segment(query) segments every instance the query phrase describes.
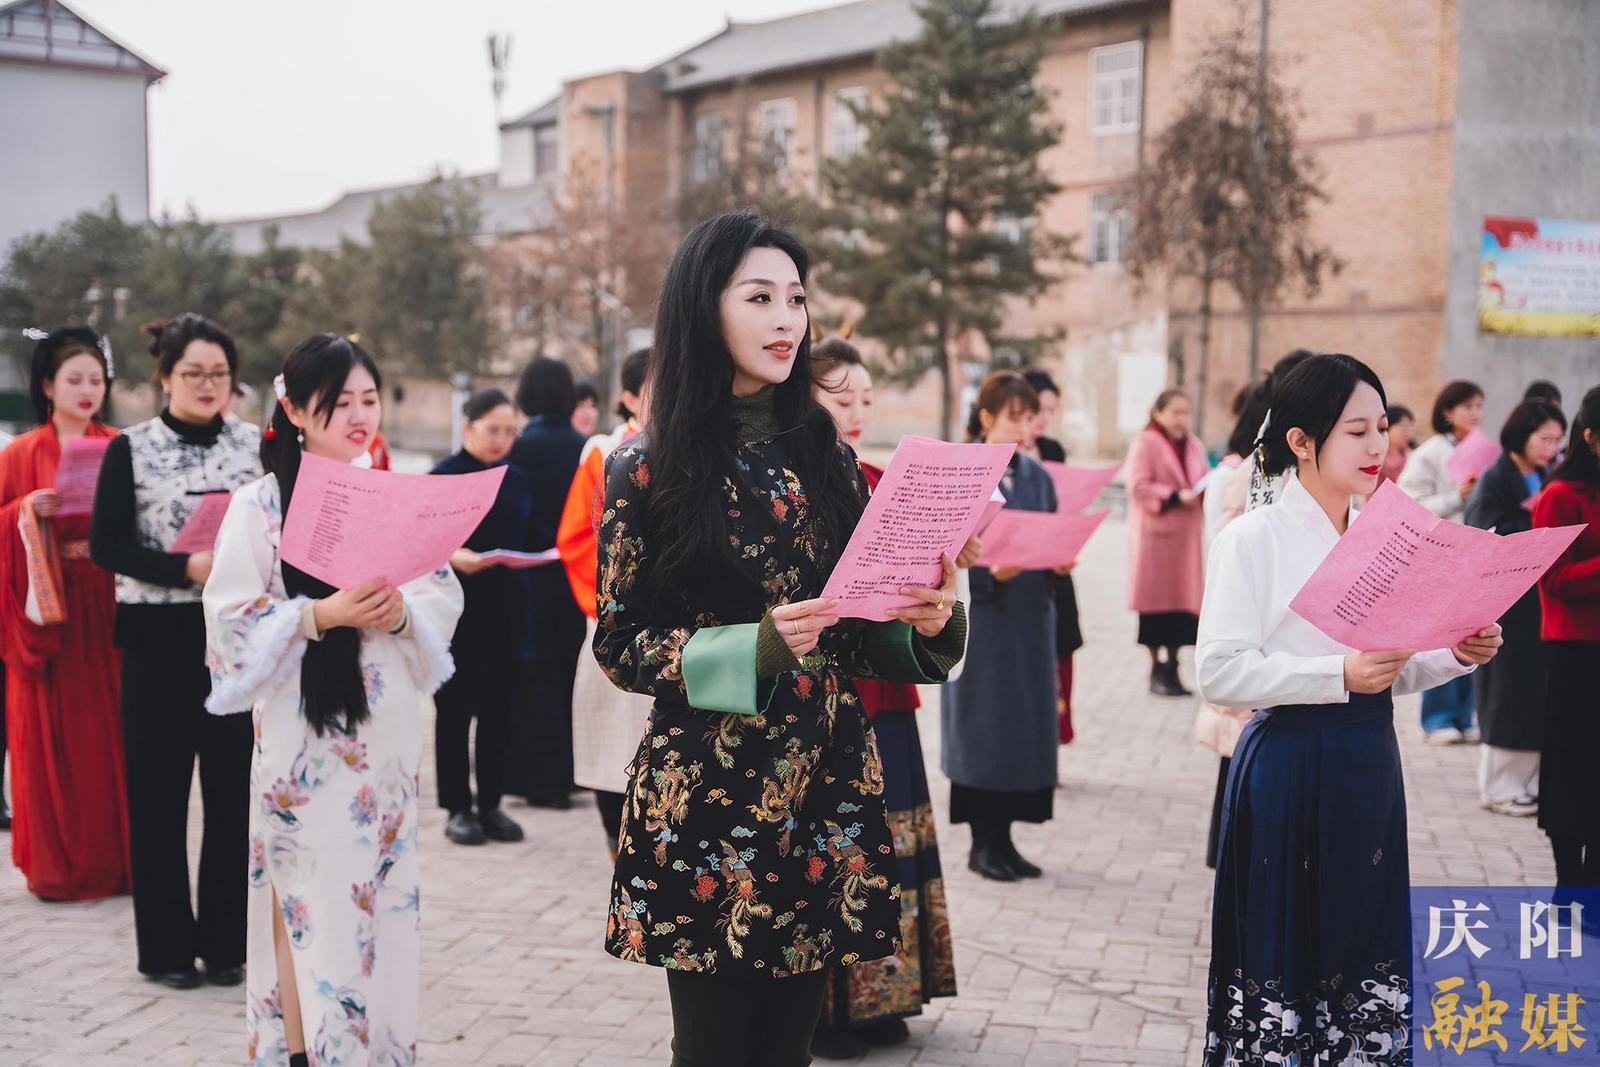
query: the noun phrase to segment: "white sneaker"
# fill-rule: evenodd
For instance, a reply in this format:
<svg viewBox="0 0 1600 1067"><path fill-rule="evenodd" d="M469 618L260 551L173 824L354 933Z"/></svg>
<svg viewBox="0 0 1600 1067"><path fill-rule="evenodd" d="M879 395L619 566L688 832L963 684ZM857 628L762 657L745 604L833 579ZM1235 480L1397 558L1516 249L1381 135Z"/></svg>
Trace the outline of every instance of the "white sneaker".
<svg viewBox="0 0 1600 1067"><path fill-rule="evenodd" d="M1446 727L1433 731L1424 733L1424 741L1428 744L1438 746L1445 746L1459 744L1465 742L1465 736L1460 729L1453 727Z"/></svg>
<svg viewBox="0 0 1600 1067"><path fill-rule="evenodd" d="M1532 816L1537 814L1539 807L1537 799L1525 795L1513 798L1491 800L1483 803L1484 808L1496 814L1507 816L1520 817Z"/></svg>
<svg viewBox="0 0 1600 1067"><path fill-rule="evenodd" d="M1473 744L1477 744L1481 742L1481 737L1480 730L1474 726L1461 731L1462 739L1462 743Z"/></svg>

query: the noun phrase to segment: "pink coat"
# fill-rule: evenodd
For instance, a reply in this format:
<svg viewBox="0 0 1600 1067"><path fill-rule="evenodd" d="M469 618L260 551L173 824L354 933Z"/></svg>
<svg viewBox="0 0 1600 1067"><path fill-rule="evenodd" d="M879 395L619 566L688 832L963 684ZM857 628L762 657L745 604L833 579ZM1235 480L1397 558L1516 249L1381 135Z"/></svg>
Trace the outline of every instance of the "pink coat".
<svg viewBox="0 0 1600 1067"><path fill-rule="evenodd" d="M1146 429L1133 440L1123 473L1130 501L1130 609L1139 613L1184 612L1199 614L1203 589L1202 543L1204 531L1204 513L1201 505L1164 507L1175 491L1195 485L1209 469L1205 448L1191 433L1186 440L1185 459L1180 467L1177 452L1158 429Z"/></svg>

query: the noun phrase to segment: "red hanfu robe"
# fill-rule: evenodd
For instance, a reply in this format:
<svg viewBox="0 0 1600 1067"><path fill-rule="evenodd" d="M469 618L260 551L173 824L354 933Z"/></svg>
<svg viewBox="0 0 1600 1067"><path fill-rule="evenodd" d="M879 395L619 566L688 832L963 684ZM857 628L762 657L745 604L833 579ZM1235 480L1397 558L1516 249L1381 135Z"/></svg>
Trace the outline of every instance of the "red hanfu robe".
<svg viewBox="0 0 1600 1067"><path fill-rule="evenodd" d="M52 425L47 424L15 439L0 455L0 630L8 675L6 716L14 801L13 858L34 895L53 900L94 899L130 891L127 814L119 692L119 654L113 643L114 577L91 563L88 551L89 515L39 519L26 499L31 492L54 485L62 448ZM91 423L88 436L112 437L116 430ZM43 624L27 617L31 575L37 616Z"/></svg>

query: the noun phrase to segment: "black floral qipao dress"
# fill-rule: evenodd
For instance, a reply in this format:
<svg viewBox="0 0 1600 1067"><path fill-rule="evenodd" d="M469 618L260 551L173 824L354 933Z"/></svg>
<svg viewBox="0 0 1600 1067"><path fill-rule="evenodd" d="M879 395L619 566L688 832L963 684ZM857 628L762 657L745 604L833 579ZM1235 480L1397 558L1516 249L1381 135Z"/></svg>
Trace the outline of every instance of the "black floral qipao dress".
<svg viewBox="0 0 1600 1067"><path fill-rule="evenodd" d="M784 459L784 437L774 434L773 390L735 401L736 464L723 481L730 535L761 592L759 599L704 584L657 604L644 580L653 559L646 528L651 486L648 433L610 456L599 532L597 660L618 687L657 698L631 768L606 933L606 950L624 960L683 970L783 977L892 954L898 947L900 904L877 745L851 677L930 683L944 678L964 646L965 618L961 605L942 634L926 641L904 624L843 620L825 632L817 650L797 662L778 636L768 613L773 606L819 596L827 575L820 567L836 555L813 520L806 489Z"/></svg>

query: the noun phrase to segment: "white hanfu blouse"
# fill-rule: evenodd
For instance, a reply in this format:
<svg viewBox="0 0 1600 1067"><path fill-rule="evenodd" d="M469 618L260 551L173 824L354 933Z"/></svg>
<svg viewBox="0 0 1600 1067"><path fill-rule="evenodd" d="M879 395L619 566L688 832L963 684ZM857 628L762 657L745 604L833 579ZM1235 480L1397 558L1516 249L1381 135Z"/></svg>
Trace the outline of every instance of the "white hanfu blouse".
<svg viewBox="0 0 1600 1067"><path fill-rule="evenodd" d="M1289 609L1290 602L1338 542L1339 534L1319 504L1296 478L1288 478L1275 504L1242 514L1219 533L1210 551L1197 645L1198 684L1204 699L1228 707L1261 709L1284 705L1347 703L1351 697L1344 685L1344 657L1354 650L1335 641ZM1402 668L1393 688L1397 694L1427 689L1474 670L1459 662L1450 648L1419 652Z"/></svg>

